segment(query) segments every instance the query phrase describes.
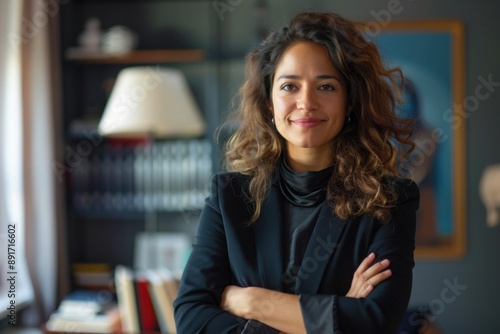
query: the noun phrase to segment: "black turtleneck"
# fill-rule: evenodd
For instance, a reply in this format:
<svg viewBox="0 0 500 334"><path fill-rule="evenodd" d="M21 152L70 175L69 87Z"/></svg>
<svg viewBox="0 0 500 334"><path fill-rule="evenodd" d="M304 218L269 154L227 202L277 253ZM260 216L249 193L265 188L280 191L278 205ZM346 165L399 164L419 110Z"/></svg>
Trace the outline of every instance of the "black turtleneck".
<svg viewBox="0 0 500 334"><path fill-rule="evenodd" d="M326 195L326 188L329 180L332 174L333 167L329 167L320 171L304 172L296 172L291 169L283 158L278 167L279 171L279 184L282 192L286 200L284 206L284 230L286 242L284 246L284 253L290 256L287 268L285 288L288 292L293 293L295 289L295 279L303 259L306 248L312 233L314 229L321 206L325 199Z"/></svg>

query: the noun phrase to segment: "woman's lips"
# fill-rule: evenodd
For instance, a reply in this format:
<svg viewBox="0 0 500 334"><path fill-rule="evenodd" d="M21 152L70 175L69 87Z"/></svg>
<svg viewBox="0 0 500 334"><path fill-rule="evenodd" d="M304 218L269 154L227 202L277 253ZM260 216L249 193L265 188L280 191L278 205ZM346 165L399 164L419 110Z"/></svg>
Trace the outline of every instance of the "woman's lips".
<svg viewBox="0 0 500 334"><path fill-rule="evenodd" d="M300 119L294 120L291 122L300 127L307 128L312 128L317 126L323 123L323 121L322 119L310 118L302 118Z"/></svg>

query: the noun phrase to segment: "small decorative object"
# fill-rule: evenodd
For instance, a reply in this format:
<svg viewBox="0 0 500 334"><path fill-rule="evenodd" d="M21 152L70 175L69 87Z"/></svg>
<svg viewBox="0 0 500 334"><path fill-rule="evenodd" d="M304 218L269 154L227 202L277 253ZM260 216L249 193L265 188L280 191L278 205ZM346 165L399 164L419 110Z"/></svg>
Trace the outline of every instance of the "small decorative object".
<svg viewBox="0 0 500 334"><path fill-rule="evenodd" d="M95 18L90 18L86 21L84 30L79 36L78 41L80 46L82 50L89 52L96 52L100 51L102 32L101 33L100 23L99 19Z"/></svg>
<svg viewBox="0 0 500 334"><path fill-rule="evenodd" d="M128 28L124 26L115 26L108 29L103 36L102 46L103 52L111 54L123 54L128 52L132 50L136 47L137 43L137 35L132 31Z"/></svg>
<svg viewBox="0 0 500 334"><path fill-rule="evenodd" d="M487 167L484 171L481 178L479 193L480 191L480 196L487 210L487 224L490 228L499 224L500 218L500 164L495 164Z"/></svg>

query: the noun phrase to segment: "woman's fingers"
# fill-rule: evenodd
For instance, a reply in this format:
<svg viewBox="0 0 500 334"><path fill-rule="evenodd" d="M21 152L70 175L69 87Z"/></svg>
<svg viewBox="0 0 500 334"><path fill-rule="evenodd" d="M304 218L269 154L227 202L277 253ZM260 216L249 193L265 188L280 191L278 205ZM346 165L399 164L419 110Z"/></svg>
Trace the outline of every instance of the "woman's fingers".
<svg viewBox="0 0 500 334"><path fill-rule="evenodd" d="M386 259L373 264L375 257L375 253L370 253L361 263L354 274L350 289L346 297L363 298L369 295L378 284L392 275L391 269L387 269L390 264L390 261Z"/></svg>
<svg viewBox="0 0 500 334"><path fill-rule="evenodd" d="M386 259L381 261L374 264L363 272L362 276L366 278L366 280L368 280L385 270L390 264L389 260Z"/></svg>
<svg viewBox="0 0 500 334"><path fill-rule="evenodd" d="M360 298L364 298L368 296L373 290L377 285L392 275L391 269L387 269L377 274L366 281L364 283L361 288L359 292Z"/></svg>
<svg viewBox="0 0 500 334"><path fill-rule="evenodd" d="M372 252L363 260L355 272L362 273L369 268L371 263L372 263L375 258L375 254Z"/></svg>

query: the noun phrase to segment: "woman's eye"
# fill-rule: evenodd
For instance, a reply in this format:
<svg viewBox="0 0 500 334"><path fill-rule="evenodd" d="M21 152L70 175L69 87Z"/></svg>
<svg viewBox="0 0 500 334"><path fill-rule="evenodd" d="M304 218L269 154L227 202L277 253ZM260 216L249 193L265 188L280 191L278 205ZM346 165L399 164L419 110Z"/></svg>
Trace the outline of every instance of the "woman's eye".
<svg viewBox="0 0 500 334"><path fill-rule="evenodd" d="M335 90L335 87L329 84L323 84L325 85L321 85L320 88L322 90L331 91Z"/></svg>
<svg viewBox="0 0 500 334"><path fill-rule="evenodd" d="M294 85L290 84L285 84L281 86L281 89L285 91L290 91L294 89Z"/></svg>

